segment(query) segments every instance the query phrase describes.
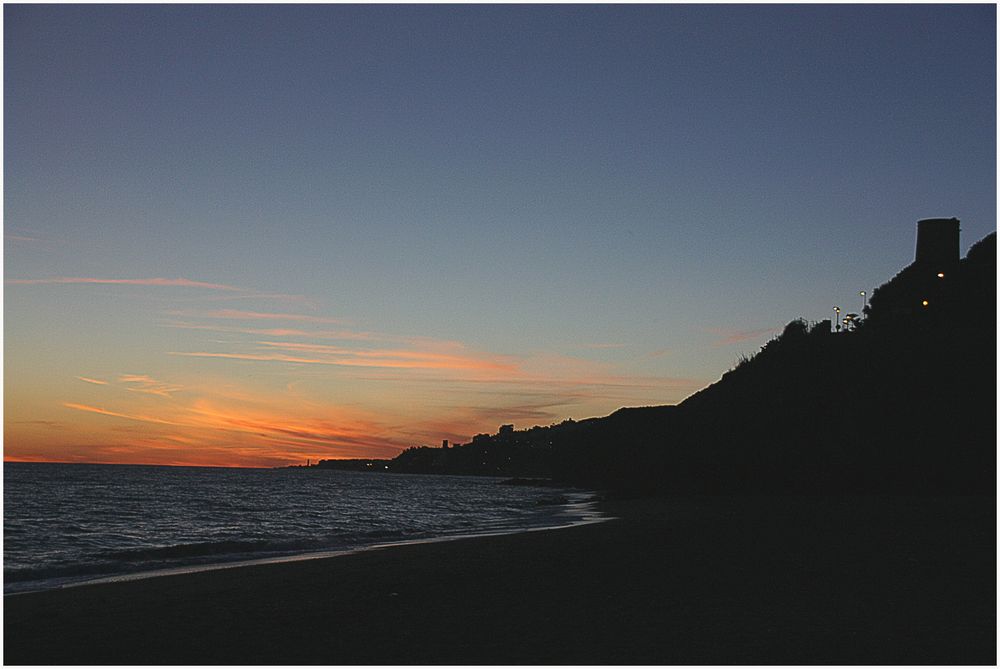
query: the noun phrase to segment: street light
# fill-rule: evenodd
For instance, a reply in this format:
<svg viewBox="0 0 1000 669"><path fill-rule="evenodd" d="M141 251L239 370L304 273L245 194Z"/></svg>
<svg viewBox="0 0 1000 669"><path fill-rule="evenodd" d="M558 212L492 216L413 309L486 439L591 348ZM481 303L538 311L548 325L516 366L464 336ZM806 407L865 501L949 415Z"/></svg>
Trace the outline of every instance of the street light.
<svg viewBox="0 0 1000 669"><path fill-rule="evenodd" d="M859 294L863 297L863 305L862 314L865 314L865 311L867 307L867 294L865 290L861 290Z"/></svg>
<svg viewBox="0 0 1000 669"><path fill-rule="evenodd" d="M834 306L833 309L836 313L836 331L839 333L841 329L840 320L840 312L841 310L839 306Z"/></svg>

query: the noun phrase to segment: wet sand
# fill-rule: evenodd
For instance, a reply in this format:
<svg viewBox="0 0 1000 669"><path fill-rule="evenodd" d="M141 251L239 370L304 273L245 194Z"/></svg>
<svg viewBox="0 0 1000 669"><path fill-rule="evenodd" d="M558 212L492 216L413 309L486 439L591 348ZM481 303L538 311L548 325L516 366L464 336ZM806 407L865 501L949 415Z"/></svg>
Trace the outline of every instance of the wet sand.
<svg viewBox="0 0 1000 669"><path fill-rule="evenodd" d="M942 664L996 664L996 498L749 497L614 501L604 506L616 521L560 530L397 547L325 559L223 570L4 597L4 664Z"/></svg>

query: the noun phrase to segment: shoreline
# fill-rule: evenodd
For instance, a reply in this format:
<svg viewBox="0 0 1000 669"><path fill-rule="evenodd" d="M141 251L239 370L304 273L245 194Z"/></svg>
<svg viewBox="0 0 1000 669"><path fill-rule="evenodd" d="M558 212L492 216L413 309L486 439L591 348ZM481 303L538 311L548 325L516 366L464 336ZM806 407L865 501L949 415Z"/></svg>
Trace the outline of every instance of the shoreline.
<svg viewBox="0 0 1000 669"><path fill-rule="evenodd" d="M703 497L604 501L600 509L617 520L567 528L401 546L340 556L28 593L4 598L4 663L22 664L996 664L995 497L840 497Z"/></svg>
<svg viewBox="0 0 1000 669"><path fill-rule="evenodd" d="M575 515L580 517L554 525L525 526L513 528L441 535L415 539L375 543L333 550L314 551L266 557L243 559L223 562L186 565L115 574L77 581L73 581L35 589L7 592L3 593L4 602L11 597L90 586L139 581L158 578L249 567L330 559L373 551L415 545L443 543L454 541L545 531L558 530L615 520L614 516L608 516L593 508L601 505L596 491L576 493L590 495L589 499L561 504L567 515ZM559 516L549 519L555 521Z"/></svg>

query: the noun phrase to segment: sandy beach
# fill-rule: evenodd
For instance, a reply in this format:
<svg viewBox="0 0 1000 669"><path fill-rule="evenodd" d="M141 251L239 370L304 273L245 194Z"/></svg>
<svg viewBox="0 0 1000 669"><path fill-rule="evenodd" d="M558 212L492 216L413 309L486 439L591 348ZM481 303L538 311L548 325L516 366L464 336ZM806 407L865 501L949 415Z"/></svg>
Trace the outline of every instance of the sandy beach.
<svg viewBox="0 0 1000 669"><path fill-rule="evenodd" d="M590 664L996 664L995 498L991 497L747 497L610 501L603 509L618 520L567 529L397 547L320 560L248 567L11 596L4 599L4 664Z"/></svg>

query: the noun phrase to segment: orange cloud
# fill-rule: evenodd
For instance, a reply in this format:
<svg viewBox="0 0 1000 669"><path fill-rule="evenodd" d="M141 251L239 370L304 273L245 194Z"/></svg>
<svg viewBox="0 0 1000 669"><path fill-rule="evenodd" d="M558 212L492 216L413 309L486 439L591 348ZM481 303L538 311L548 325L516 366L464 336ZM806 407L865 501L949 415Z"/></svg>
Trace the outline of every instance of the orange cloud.
<svg viewBox="0 0 1000 669"><path fill-rule="evenodd" d="M294 354L280 353L183 352L169 352L170 355L294 363L336 366L436 370L500 371L514 371L517 367L511 363L491 359L426 352L403 350L379 350L351 349L333 346L287 342L257 342L260 346L289 351ZM307 357L296 353L314 354Z"/></svg>
<svg viewBox="0 0 1000 669"><path fill-rule="evenodd" d="M461 345L448 346L447 352L407 349L369 349L302 342L276 341L259 341L253 351L174 351L169 354L181 356L340 367L347 369L367 369L363 374L344 372L337 378L354 380L392 382L397 388L406 383L434 382L434 392L462 394L470 392L468 384L477 384L483 392L497 392L505 388L521 395L542 389L558 392L560 396L577 395L589 405L603 399L605 403L621 401L612 410L629 403L651 404L675 402L703 385L703 380L662 376L641 376L616 373L613 365L569 356L546 354L520 358L465 352ZM452 379L442 375L448 372L456 373Z"/></svg>
<svg viewBox="0 0 1000 669"><path fill-rule="evenodd" d="M184 389L180 386L174 385L162 382L152 378L147 375L139 375L127 374L120 376L118 380L123 383L130 384L135 384L135 386L127 388L130 391L144 393L166 397L170 397L172 393Z"/></svg>
<svg viewBox="0 0 1000 669"><path fill-rule="evenodd" d="M395 454L403 446L398 441L381 436L385 428L361 411L325 406L323 418L308 414L299 416L290 413L245 406L234 407L222 405L212 400L204 399L198 401L188 409L190 424L194 426L247 433L286 446L293 444L303 445L307 444L366 450L375 447L391 446Z"/></svg>
<svg viewBox="0 0 1000 669"><path fill-rule="evenodd" d="M114 394L115 403L63 402L62 407L106 419L77 417L63 431L13 426L6 456L32 458L38 449L55 448L44 460L257 466L271 466L313 459L347 457L393 457L405 446L440 443L442 438L463 442L477 432L494 431L500 423L515 422L522 427L606 414L622 406L675 402L703 384L696 380L622 374L612 363L538 352L518 357L470 350L462 342L334 328L310 330L343 319L305 314L228 309L169 313L207 320L168 326L254 335L255 339L216 350L171 351L168 355L292 364L285 378L281 367L246 377L267 390L248 387L232 378L214 382L201 374L187 376L178 383L142 374L122 374L109 380L131 392ZM168 281L150 285L180 285L177 280L107 280L111 282ZM81 376L78 380L107 386L109 381ZM618 348L618 344L604 343L585 348ZM48 418L37 411L29 417ZM320 403L309 398L332 398Z"/></svg>
<svg viewBox="0 0 1000 669"><path fill-rule="evenodd" d="M517 368L512 363L484 357L464 356L424 351L375 349L351 349L328 345L291 342L281 342L261 341L258 345L293 351L307 352L330 356L335 359L335 364L366 366L435 369L456 369L512 371Z"/></svg>
<svg viewBox="0 0 1000 669"><path fill-rule="evenodd" d="M312 364L337 364L332 362L319 359L303 358L279 354L251 354L216 352L174 352L172 351L167 354L176 356L195 357L219 358L261 361L273 361Z"/></svg>
<svg viewBox="0 0 1000 669"><path fill-rule="evenodd" d="M360 409L307 403L290 393L273 396L252 396L247 393L217 393L209 387L186 393L195 399L161 404L149 404L146 411L101 407L71 402L62 403L65 408L134 422L136 427L112 426L95 434L93 427L74 430L77 435L91 434L98 442L90 446L93 457L85 461L145 462L167 464L188 463L249 466L273 466L307 459L350 457L393 457L410 444L389 430L380 421ZM31 456L22 447L6 451L14 459ZM65 460L66 450L59 449L60 455L41 459ZM30 436L24 432L21 441Z"/></svg>
<svg viewBox="0 0 1000 669"><path fill-rule="evenodd" d="M393 457L406 446L440 443L441 438L464 442L477 432L493 432L498 424L514 422L521 427L603 415L621 406L673 402L676 391L694 389L698 383L684 379L616 376L604 365L558 356L540 356L508 364L486 356L485 362L502 367L479 373L479 357L406 350L359 351L349 348L275 341L269 352L188 354L242 359L329 364L338 355L360 365L392 365L369 368L368 375L353 378L392 382L389 393L367 385L355 401L371 408L310 400L309 387L330 380L324 376L305 377L297 370L297 383L281 384L278 390L255 391L230 380L216 385L203 378L196 383L175 384L141 374L122 374L117 382L149 391L138 396L119 395L114 406L64 402L64 408L109 419L84 422L65 421L65 429L37 429L16 420L8 424L6 458L13 460L32 460L216 465L225 466L275 466L327 458ZM423 364L452 376L414 374L407 364ZM169 396L167 403L150 396ZM370 358L353 360L360 353Z"/></svg>
<svg viewBox="0 0 1000 669"><path fill-rule="evenodd" d="M163 326L174 328L270 336L284 336L307 337L317 339L335 339L357 341L380 341L439 351L460 351L465 348L461 342L420 336L397 335L380 332L340 329L333 330L329 329L320 330L304 329L298 324L350 324L350 319L302 314L247 311L232 309L224 309L213 311L195 311L177 310L165 312L169 315L188 318L201 318L209 320L241 320L245 321L264 320L292 322L293 326L266 328L226 325L216 323L168 322Z"/></svg>
<svg viewBox="0 0 1000 669"><path fill-rule="evenodd" d="M73 403L62 403L65 407L77 410L137 421L171 425L177 425L177 423L171 421L148 416L127 414L108 410L102 408Z"/></svg>

